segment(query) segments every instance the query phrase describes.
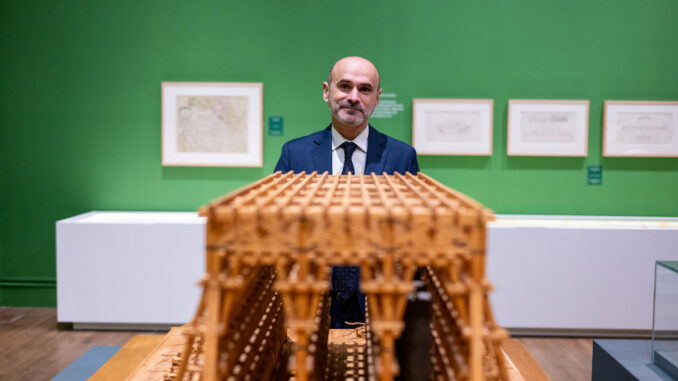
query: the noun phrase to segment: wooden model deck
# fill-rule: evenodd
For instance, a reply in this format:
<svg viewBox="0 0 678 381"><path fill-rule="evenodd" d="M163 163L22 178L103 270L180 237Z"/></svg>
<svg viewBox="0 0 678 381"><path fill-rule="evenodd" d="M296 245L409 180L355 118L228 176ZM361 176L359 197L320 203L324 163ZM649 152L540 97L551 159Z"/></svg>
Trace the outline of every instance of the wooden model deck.
<svg viewBox="0 0 678 381"><path fill-rule="evenodd" d="M329 286L330 267L334 265L361 266L361 289L367 296L368 317L365 332L366 379L390 380L399 372L394 352L394 340L401 334L407 293L413 291L412 280L417 267L425 268L425 281L433 297L433 378L437 380L509 380L499 342L508 335L495 324L487 298L491 286L484 276L486 223L493 218L491 211L469 198L440 184L426 175L343 175L277 173L215 201L200 210L207 219L207 272L202 282L204 291L194 320L180 329L185 338L165 380L264 380L271 379L322 380L328 378ZM293 343L287 339L287 330L296 338Z"/></svg>

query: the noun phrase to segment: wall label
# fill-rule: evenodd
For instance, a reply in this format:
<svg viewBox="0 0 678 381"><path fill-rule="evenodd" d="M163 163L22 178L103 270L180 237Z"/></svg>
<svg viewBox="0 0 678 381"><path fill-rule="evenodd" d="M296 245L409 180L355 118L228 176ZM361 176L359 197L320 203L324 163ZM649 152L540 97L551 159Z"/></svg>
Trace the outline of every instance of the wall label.
<svg viewBox="0 0 678 381"><path fill-rule="evenodd" d="M588 185L602 185L602 166L598 165L594 165L592 166L588 166L587 177L587 181Z"/></svg>
<svg viewBox="0 0 678 381"><path fill-rule="evenodd" d="M403 105L397 102L395 93L382 93L380 97L380 101L373 113L371 117L374 118L391 118L395 115L400 112L404 109Z"/></svg>
<svg viewBox="0 0 678 381"><path fill-rule="evenodd" d="M268 134L271 136L278 136L283 135L283 117L281 116L272 116L270 117L269 118L269 125Z"/></svg>

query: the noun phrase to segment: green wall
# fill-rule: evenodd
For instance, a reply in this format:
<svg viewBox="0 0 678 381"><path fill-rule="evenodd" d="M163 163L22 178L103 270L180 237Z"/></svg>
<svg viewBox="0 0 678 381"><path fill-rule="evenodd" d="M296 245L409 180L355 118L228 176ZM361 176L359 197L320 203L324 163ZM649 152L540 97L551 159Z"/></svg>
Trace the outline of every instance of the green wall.
<svg viewBox="0 0 678 381"><path fill-rule="evenodd" d="M105 2L79 0L75 1L2 1L0 12L0 305L55 305L55 221L91 210L192 210L214 198L271 173L284 142L328 125L329 113L321 97L321 84L332 62L345 55L362 55L372 60L381 71L384 93L396 93L405 110L391 119L373 119L376 128L402 140L411 141L411 98L494 98L494 154L490 157L419 157L422 171L473 197L500 213L656 216L678 216L678 159L601 158L602 105L604 100L678 100L678 0L518 1L269 1L127 1ZM264 117L283 115L285 134L279 137L264 136L264 168L173 168L161 166L160 129L160 83L164 81L255 81L264 83ZM509 99L589 99L590 103L589 155L585 158L523 158L506 156L507 103ZM603 186L587 186L586 167L603 165Z"/></svg>

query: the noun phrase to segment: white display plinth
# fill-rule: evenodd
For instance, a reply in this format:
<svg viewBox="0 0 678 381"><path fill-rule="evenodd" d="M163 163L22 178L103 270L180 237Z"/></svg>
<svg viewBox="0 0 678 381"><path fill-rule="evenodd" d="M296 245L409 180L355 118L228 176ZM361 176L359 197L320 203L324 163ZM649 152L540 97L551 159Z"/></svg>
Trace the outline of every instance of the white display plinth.
<svg viewBox="0 0 678 381"><path fill-rule="evenodd" d="M489 294L496 322L515 333L578 334L584 332L632 334L636 332L648 334L652 326L652 311L654 264L658 260L678 260L678 219L650 219L613 217L521 216L500 215L488 226L487 277L497 290ZM91 212L57 222L57 301L59 322L73 322L80 327L103 325L118 327L183 324L193 318L201 293L197 283L205 271L205 220L194 213L148 212Z"/></svg>
<svg viewBox="0 0 678 381"><path fill-rule="evenodd" d="M192 212L90 212L60 221L56 224L57 242L57 302L58 322L72 322L78 327L103 325L147 328L151 326L178 325L190 321L194 315L202 291L197 284L205 271L205 219Z"/></svg>
<svg viewBox="0 0 678 381"><path fill-rule="evenodd" d="M488 228L487 276L497 290L490 294L493 311L499 325L512 329L513 333L543 330L547 333L560 333L567 334L566 330L585 331L606 331L612 334L617 332L628 335L632 330L647 336L652 326L652 313L654 265L656 260L678 260L678 219L663 218L583 217L551 216L516 216L500 215Z"/></svg>

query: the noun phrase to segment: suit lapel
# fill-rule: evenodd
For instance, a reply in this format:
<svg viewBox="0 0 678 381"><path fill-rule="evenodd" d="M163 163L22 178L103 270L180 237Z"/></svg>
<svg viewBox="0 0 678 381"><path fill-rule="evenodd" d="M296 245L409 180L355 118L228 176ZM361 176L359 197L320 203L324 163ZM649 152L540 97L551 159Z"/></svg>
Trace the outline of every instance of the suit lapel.
<svg viewBox="0 0 678 381"><path fill-rule="evenodd" d="M364 173L368 174L372 173L379 174L383 173L385 160L384 160L386 141L386 135L380 133L370 125L369 128L368 145L365 170Z"/></svg>
<svg viewBox="0 0 678 381"><path fill-rule="evenodd" d="M314 140L315 146L312 151L313 162L314 170L320 174L326 172L332 175L332 151L330 126L324 130L322 132L319 137Z"/></svg>

